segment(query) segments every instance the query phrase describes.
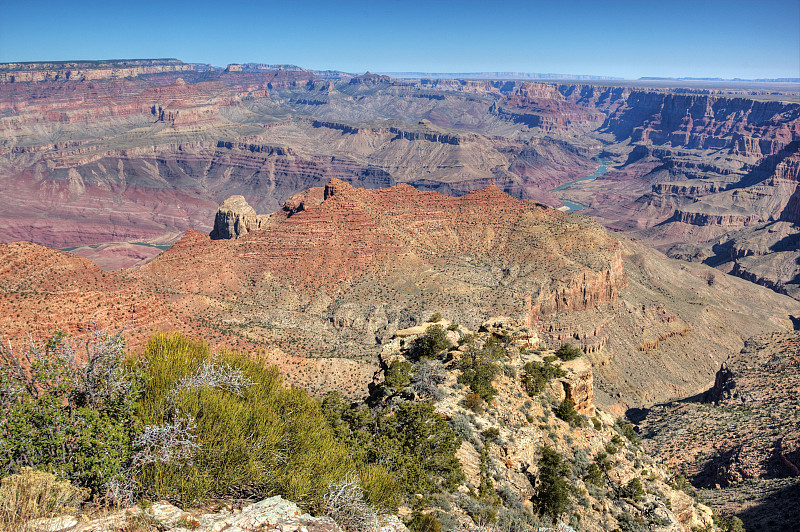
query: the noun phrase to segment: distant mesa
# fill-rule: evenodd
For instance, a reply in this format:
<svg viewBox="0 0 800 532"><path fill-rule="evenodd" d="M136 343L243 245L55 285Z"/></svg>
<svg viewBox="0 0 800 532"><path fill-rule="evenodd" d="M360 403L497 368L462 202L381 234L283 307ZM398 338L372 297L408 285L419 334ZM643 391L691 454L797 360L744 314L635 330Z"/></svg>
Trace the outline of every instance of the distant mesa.
<svg viewBox="0 0 800 532"><path fill-rule="evenodd" d="M515 72L483 72L461 73L442 73L420 72L381 72L384 74L393 78L402 79L459 79L482 80L623 80L624 78L597 75L575 74L537 73Z"/></svg>

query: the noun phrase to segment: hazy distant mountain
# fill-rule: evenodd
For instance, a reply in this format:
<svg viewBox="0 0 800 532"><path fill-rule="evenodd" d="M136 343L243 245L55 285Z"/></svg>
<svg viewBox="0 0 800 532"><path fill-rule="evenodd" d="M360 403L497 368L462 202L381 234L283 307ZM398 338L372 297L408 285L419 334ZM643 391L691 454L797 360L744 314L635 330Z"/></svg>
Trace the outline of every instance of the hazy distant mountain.
<svg viewBox="0 0 800 532"><path fill-rule="evenodd" d="M747 82L759 82L782 83L800 83L800 78L759 78L755 79L735 78L703 77L680 77L676 78L672 77L641 77L638 79L643 81L664 80L689 81L724 81Z"/></svg>
<svg viewBox="0 0 800 532"><path fill-rule="evenodd" d="M464 73L439 73L417 72L380 72L380 74L387 75L393 78L404 79L419 79L423 78L444 79L493 79L516 80L551 80L555 79L584 80L621 80L625 78L606 76L568 74L542 73L506 72L486 72Z"/></svg>

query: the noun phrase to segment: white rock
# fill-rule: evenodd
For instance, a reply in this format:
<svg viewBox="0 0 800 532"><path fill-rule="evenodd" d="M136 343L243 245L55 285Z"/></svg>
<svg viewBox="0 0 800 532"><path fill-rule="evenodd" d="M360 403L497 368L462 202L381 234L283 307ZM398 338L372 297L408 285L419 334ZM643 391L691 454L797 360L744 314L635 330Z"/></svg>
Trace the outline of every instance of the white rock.
<svg viewBox="0 0 800 532"><path fill-rule="evenodd" d="M60 517L48 518L42 518L33 520L28 522L28 525L33 532L65 532L75 527L78 523L78 519L71 516L58 516Z"/></svg>

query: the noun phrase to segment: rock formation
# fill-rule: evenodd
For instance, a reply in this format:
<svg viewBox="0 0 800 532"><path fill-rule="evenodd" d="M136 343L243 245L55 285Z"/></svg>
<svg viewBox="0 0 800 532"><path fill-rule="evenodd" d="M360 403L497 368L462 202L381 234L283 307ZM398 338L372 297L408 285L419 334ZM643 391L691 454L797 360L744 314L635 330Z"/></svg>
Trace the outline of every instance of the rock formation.
<svg viewBox="0 0 800 532"><path fill-rule="evenodd" d="M698 487L705 488L702 493L726 513L735 513L743 520L747 529L789 529L799 516L795 505L786 505L785 501L800 491L800 428L795 421L797 413L795 395L800 383L797 370L800 365L800 335L796 333L771 333L749 339L740 353L734 354L719 368L713 387L694 401L677 402L654 407L639 424L646 439L646 448L680 470Z"/></svg>
<svg viewBox="0 0 800 532"><path fill-rule="evenodd" d="M6 63L0 64L0 83L22 83L56 81L80 81L112 79L141 76L139 75L190 71L194 69L193 65L186 64L176 59L136 59L132 60L82 61L37 62L23 63Z"/></svg>
<svg viewBox="0 0 800 532"><path fill-rule="evenodd" d="M302 511L295 503L287 501L277 495L257 502L235 507L226 505L216 511L207 508L183 510L165 501L160 501L150 505L145 509L138 506L114 512L100 518L83 521L71 516L38 519L28 523L33 530L56 530L60 532L98 532L126 530L133 526L139 521L147 519L161 527L177 530L192 530L198 532L216 532L221 531L254 532L265 530L324 532L342 532L342 528L329 517L316 517ZM404 532L408 530L396 516L387 515L382 517L376 532Z"/></svg>
<svg viewBox="0 0 800 532"><path fill-rule="evenodd" d="M235 195L226 199L218 209L214 222L214 228L210 234L211 240L237 238L249 232L259 230L266 225L269 219L269 215L257 215L252 207L248 204L243 196L239 195Z"/></svg>
<svg viewBox="0 0 800 532"><path fill-rule="evenodd" d="M530 328L519 340L551 347L567 342L582 346L594 371L593 400L619 414L627 407L689 395L707 387L720 363L750 335L787 326L797 307L793 300L720 273L711 286L707 279L716 271L701 265L682 266L636 243L615 239L586 217L566 214L534 202L515 199L492 186L455 198L401 184L385 189L360 189L337 179L293 197L260 228L234 239L216 240L192 230L148 265L106 274L84 260L24 243L0 247L6 266L0 275L0 326L9 336L22 338L33 319L41 335L57 328L109 324L131 321L132 347L153 331L174 328L203 337L211 344L265 349L294 381L316 392L339 388L357 397L363 394L377 363L375 347L395 331L409 327L434 312L446 312L454 321L475 328L492 315L508 315ZM64 283L43 273L66 268L71 272ZM573 388L577 404L581 388L578 382ZM46 310L56 300L59 312Z"/></svg>
<svg viewBox="0 0 800 532"><path fill-rule="evenodd" d="M614 417L595 407L592 398L592 369L583 356L569 362L554 361L567 375L553 381L539 394L529 395L522 385L526 362L542 362L544 357L555 358L552 350L531 348L531 329L508 317L492 317L475 332L446 319L435 322L425 322L399 332L381 348L381 366L374 379L369 401L373 408L386 412L408 401L432 401L438 414L449 421L463 441L456 455L466 476L460 493L475 493L486 489L487 482L502 495L496 506L497 515L507 518L515 511L531 509L540 471L539 457L543 446L555 450L572 468L570 487L583 497L572 509L580 516L579 530L596 531L615 528L629 517L641 523L650 521L653 530L677 531L710 525L711 509L695 503L688 495L667 485L669 473L629 441L621 439L615 428ZM461 379L463 361L472 349L482 349L491 341L501 341L503 354L496 363L505 368L491 382L498 394L487 404L476 404L466 399L471 390ZM475 505L464 504L465 497L458 494L441 495L431 502L428 512L446 521L449 528L470 528L476 520ZM453 346L433 360L420 360L416 345L432 325L442 327ZM608 491L586 481L584 468L597 456L609 450L615 451L608 456L613 464L602 484ZM581 415L579 422L571 424L551 414L553 407L566 398L572 399ZM381 386L386 376L399 363L412 368L409 382L402 386L393 381L391 389ZM634 502L622 489L636 477L647 484L648 493L656 494ZM434 378L436 383L434 393L427 383ZM612 437L621 447L620 452L611 443ZM558 530L572 529L561 525Z"/></svg>
<svg viewBox="0 0 800 532"><path fill-rule="evenodd" d="M0 241L28 240L59 248L122 242L169 243L191 226L207 232L215 207L231 194L244 195L259 212L272 212L294 194L336 178L364 187L385 187L400 182L457 196L493 182L510 195L561 205L549 189L592 173L597 163L590 158L600 151L615 168L598 180L558 192L557 196L589 206L586 212L612 228L631 232L664 250L683 245L700 246L706 263L789 295L800 293L791 261L796 257L780 242L749 258L725 256L730 246L754 248L753 231L768 235L774 222L790 222L792 239L797 233L797 142L800 138L799 104L780 101L797 97L790 92L730 91L728 96L688 90L529 82L442 80L398 81L372 74L361 76L314 72L290 65L232 65L224 71L174 60L133 60L0 64L0 129L7 140L0 152Z"/></svg>

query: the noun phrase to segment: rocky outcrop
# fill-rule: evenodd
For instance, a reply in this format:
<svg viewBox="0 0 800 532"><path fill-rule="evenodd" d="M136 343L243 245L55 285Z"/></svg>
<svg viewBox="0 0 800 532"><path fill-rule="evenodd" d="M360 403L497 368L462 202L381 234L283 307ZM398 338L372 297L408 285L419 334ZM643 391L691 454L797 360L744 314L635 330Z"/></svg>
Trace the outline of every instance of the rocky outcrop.
<svg viewBox="0 0 800 532"><path fill-rule="evenodd" d="M730 229L754 226L765 222L757 215L714 214L702 212L689 212L676 210L672 217L664 223L677 222L706 227L712 225L721 226Z"/></svg>
<svg viewBox="0 0 800 532"><path fill-rule="evenodd" d="M596 409L594 404L593 383L593 374L591 364L587 362L584 357L562 364L562 368L567 372L568 376L559 380L563 387L564 397L570 400L574 404L577 411L591 417L595 415Z"/></svg>
<svg viewBox="0 0 800 532"><path fill-rule="evenodd" d="M431 401L437 413L448 420L462 441L456 454L465 476L460 492L464 494L485 488L488 478L503 497L496 502L499 512L509 513L532 510L541 463L540 454L543 446L553 450L575 468L570 483L576 489L586 489L584 503L575 505L572 510L580 515L580 530L599 532L626 520L621 514L628 513L640 522L652 521L654 530L679 532L688 528L707 526L711 521L711 510L684 493L666 485L667 473L656 463L616 432L614 416L595 407L592 398L592 370L584 355L570 362L554 361L567 375L551 381L540 394L529 395L522 384L526 362L542 362L544 357L553 357L553 351L538 346L534 351L526 340L531 338L529 328L509 317L493 317L482 324L477 332L443 319L435 323L426 322L401 330L381 348L381 367L376 373L368 402L377 411L388 412L409 401ZM491 384L496 393L488 403L476 403L470 388L462 381L464 363L471 353L499 341L502 346L495 362L506 369L497 372ZM610 448L606 445L614 435L624 451L605 455L613 462L601 485L610 487L608 492L588 485L578 464ZM416 345L432 325L442 327L452 346L431 360L420 360ZM455 498L442 494L430 504L435 516L445 507L452 524L468 529L474 522ZM552 409L566 398L572 399L581 415L572 425L552 415ZM648 492L659 496L633 501L619 489L635 478L649 485ZM390 388L382 385L390 368L409 367L407 383L393 379ZM555 530L568 530L564 525Z"/></svg>
<svg viewBox="0 0 800 532"><path fill-rule="evenodd" d="M144 519L150 520L153 525L175 531L217 532L221 531L236 532L255 532L265 530L279 530L283 532L342 532L343 528L329 517L315 517L302 511L295 503L287 501L277 495L239 508L224 503L222 508L215 511L209 508L191 508L183 510L165 501L153 503L144 509L139 506L118 511L97 519L78 519L70 516L39 519L26 524L31 530L54 532L114 532L128 530ZM376 532L408 532L404 524L394 515L379 516Z"/></svg>
<svg viewBox="0 0 800 532"><path fill-rule="evenodd" d="M648 449L679 469L697 486L708 488L726 488L718 494L712 489L704 493L723 503L725 511L739 514L748 529L772 528L791 527L796 517L796 508L786 507L778 493L787 493L800 488L800 428L793 420L796 415L796 391L800 385L800 332L764 334L750 339L739 353L732 354L717 372L713 387L700 397L703 402L687 401L654 407L640 424ZM751 512L752 505L763 506L764 512Z"/></svg>
<svg viewBox="0 0 800 532"><path fill-rule="evenodd" d="M736 385L733 373L724 362L721 368L716 372L714 386L706 393L706 400L710 402L717 403L721 401L725 401L736 398L738 394L735 389ZM742 402L746 402L748 398L742 397Z"/></svg>
<svg viewBox="0 0 800 532"><path fill-rule="evenodd" d="M243 196L237 195L228 198L220 206L215 217L213 230L210 234L211 240L230 239L238 238L249 232L260 230L266 226L270 217L269 215L257 215L255 211L247 202Z"/></svg>
<svg viewBox="0 0 800 532"><path fill-rule="evenodd" d="M369 71L364 74L359 76L355 76L349 80L349 84L354 85L370 85L391 84L393 80L389 76L370 73Z"/></svg>

